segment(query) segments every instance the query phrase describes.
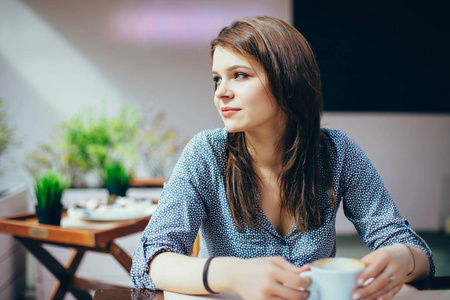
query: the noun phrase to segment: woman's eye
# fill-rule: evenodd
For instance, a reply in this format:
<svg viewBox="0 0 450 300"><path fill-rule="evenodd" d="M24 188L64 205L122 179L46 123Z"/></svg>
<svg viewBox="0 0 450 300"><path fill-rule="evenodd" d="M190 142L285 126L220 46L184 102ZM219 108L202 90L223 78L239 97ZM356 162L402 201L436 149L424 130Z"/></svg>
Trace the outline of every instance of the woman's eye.
<svg viewBox="0 0 450 300"><path fill-rule="evenodd" d="M219 85L220 85L221 79L221 78L217 76L212 78L214 83L214 90L216 91Z"/></svg>
<svg viewBox="0 0 450 300"><path fill-rule="evenodd" d="M248 77L248 75L244 73L238 72L236 72L234 77L235 79L239 79L244 78L244 79Z"/></svg>

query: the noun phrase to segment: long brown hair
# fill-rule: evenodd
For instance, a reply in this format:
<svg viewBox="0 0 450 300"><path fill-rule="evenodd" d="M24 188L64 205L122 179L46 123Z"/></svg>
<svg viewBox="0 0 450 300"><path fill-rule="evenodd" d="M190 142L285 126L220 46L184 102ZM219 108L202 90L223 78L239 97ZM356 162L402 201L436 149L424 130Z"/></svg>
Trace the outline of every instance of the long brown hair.
<svg viewBox="0 0 450 300"><path fill-rule="evenodd" d="M327 137L320 130L320 119L323 107L320 74L314 55L307 41L295 28L283 21L272 17L254 17L236 20L228 27L223 28L217 37L211 43L211 58L217 47L223 47L254 58L261 63L268 77L270 90L287 117L285 133L281 140L282 158L282 168L278 177L281 203L294 218L298 229L304 231L320 227L323 223L323 213L319 207L317 189L319 184L324 184L331 201L331 207L334 207L334 192L329 161ZM228 200L234 220L238 226L255 224L260 210L256 204L258 197L258 178L252 167L253 158L249 153L244 132L228 133L227 143L228 151L228 160L226 176L226 187ZM319 149L324 152L324 175L319 172Z"/></svg>

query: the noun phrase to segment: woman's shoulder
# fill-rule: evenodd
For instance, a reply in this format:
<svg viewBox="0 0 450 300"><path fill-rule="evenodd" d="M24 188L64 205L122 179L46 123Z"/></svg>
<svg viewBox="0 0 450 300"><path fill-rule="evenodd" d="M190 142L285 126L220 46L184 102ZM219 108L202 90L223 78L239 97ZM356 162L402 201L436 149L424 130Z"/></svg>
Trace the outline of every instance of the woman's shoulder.
<svg viewBox="0 0 450 300"><path fill-rule="evenodd" d="M347 134L347 133L341 130L325 128L322 128L322 132L327 136L328 136L331 141L336 153L338 158L343 158L345 157L353 159L365 159L366 155L358 144L351 138Z"/></svg>
<svg viewBox="0 0 450 300"><path fill-rule="evenodd" d="M218 151L222 151L226 148L226 144L228 132L223 128L219 128L213 129L204 130L196 134L189 142L186 146L187 150L198 152L210 152L207 150L211 150L214 152Z"/></svg>
<svg viewBox="0 0 450 300"><path fill-rule="evenodd" d="M342 140L347 138L347 136L346 132L341 130L335 129L325 128L321 128L324 133L334 141L335 140Z"/></svg>
<svg viewBox="0 0 450 300"><path fill-rule="evenodd" d="M190 142L197 144L226 144L226 141L228 133L224 128L218 128L216 129L212 129L204 130L198 133L192 138Z"/></svg>
<svg viewBox="0 0 450 300"><path fill-rule="evenodd" d="M348 136L346 132L338 129L322 128L322 132L328 139L327 146L333 148L338 157L340 157L349 154L353 154L358 153L362 151L357 143L352 139Z"/></svg>
<svg viewBox="0 0 450 300"><path fill-rule="evenodd" d="M330 140L336 149L338 149L344 147L347 141L348 137L345 131L340 130L336 129L325 128L321 128L326 137Z"/></svg>
<svg viewBox="0 0 450 300"><path fill-rule="evenodd" d="M225 128L217 128L215 129L209 129L201 131L194 136L194 139L205 140L213 141L218 140L226 140L228 133Z"/></svg>

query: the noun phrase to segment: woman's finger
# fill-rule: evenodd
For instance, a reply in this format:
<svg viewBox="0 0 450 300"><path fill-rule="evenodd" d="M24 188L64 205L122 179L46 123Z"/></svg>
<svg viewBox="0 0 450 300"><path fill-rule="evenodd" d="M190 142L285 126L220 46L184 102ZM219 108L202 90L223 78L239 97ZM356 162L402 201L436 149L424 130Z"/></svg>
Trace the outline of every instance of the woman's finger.
<svg viewBox="0 0 450 300"><path fill-rule="evenodd" d="M393 298L401 289L402 288L402 284L401 284L397 286L396 286L386 293L378 296L376 296L376 300L389 300Z"/></svg>
<svg viewBox="0 0 450 300"><path fill-rule="evenodd" d="M242 275L236 277L232 284L234 290L243 298L247 300L262 299L306 299L310 293L298 288L307 285L310 278L301 278L298 273L306 269L293 266L281 257L272 257L270 258L257 258L246 260L241 264L237 274ZM247 280L242 280L244 278Z"/></svg>
<svg viewBox="0 0 450 300"><path fill-rule="evenodd" d="M403 280L402 280L396 277L398 276L392 275L391 276L388 280L388 283L383 287L385 288L381 288L373 294L369 296L371 297L378 298L378 297L383 296L383 300L384 298L383 294L384 295L389 295L391 291L398 289L396 288L401 288L403 284Z"/></svg>
<svg viewBox="0 0 450 300"><path fill-rule="evenodd" d="M311 279L308 277L303 277L299 276L300 273L309 270L309 266L296 267L287 261L282 258L275 260L275 264L280 268L271 270L272 273L268 275L276 281L287 286L294 288L302 288L304 289L311 285Z"/></svg>
<svg viewBox="0 0 450 300"><path fill-rule="evenodd" d="M391 276L393 273L389 267L386 267L381 273L376 275L371 282L366 285L355 290L354 295L355 298L364 299L372 299L379 295L384 294L398 284L398 279Z"/></svg>
<svg viewBox="0 0 450 300"><path fill-rule="evenodd" d="M302 277L295 273L290 272L282 269L276 269L268 271L267 275L272 281L285 286L295 289L306 289L311 283L311 279L307 277Z"/></svg>
<svg viewBox="0 0 450 300"><path fill-rule="evenodd" d="M281 268L287 271L299 274L299 273L309 269L309 266L306 266L298 267L294 265L282 257L278 256L276 257L271 258L274 263Z"/></svg>
<svg viewBox="0 0 450 300"><path fill-rule="evenodd" d="M357 286L361 286L368 280L372 278L377 278L379 274L383 272L383 270L387 267L387 263L390 259L383 257L388 254L381 253L377 253L373 252L368 255L360 259L367 264L367 268L361 272L357 278Z"/></svg>
<svg viewBox="0 0 450 300"><path fill-rule="evenodd" d="M274 284L271 288L270 294L288 300L293 299L297 299L301 300L306 299L309 297L309 292L305 290L301 290L284 285L276 284Z"/></svg>

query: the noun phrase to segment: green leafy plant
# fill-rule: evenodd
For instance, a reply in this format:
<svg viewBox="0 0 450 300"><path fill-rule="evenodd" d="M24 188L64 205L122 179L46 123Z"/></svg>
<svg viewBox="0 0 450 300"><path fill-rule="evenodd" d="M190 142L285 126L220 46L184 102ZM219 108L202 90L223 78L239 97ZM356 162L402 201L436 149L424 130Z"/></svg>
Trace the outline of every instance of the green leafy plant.
<svg viewBox="0 0 450 300"><path fill-rule="evenodd" d="M127 171L126 167L120 160L114 159L107 159L104 165L103 170L101 175L101 179L103 180L105 187L128 187L129 181L131 177L131 173Z"/></svg>
<svg viewBox="0 0 450 300"><path fill-rule="evenodd" d="M179 141L177 130L165 123L165 115L161 113L155 113L154 109L147 111L128 105L119 109L115 115L111 116L95 113L89 108L83 110L66 122L62 123L59 127L60 131L51 143L42 143L27 157L26 167L34 176L41 170L53 169L69 175L73 186L78 187L86 186L86 178L96 178L99 184L102 180L107 185L104 176L107 160L113 158L120 161L127 169L129 174L137 163L144 165L149 174L144 176L168 177L171 171L183 143Z"/></svg>
<svg viewBox="0 0 450 300"><path fill-rule="evenodd" d="M61 146L64 150L64 159L67 165L72 169L79 168L82 173L94 172L98 173L102 169L107 157L118 156L131 158L136 157L137 150L134 141L137 134L137 130L140 117L136 109L130 108L123 108L113 117L108 117L104 115L96 116L91 109L87 109L67 122L63 124L63 139Z"/></svg>
<svg viewBox="0 0 450 300"><path fill-rule="evenodd" d="M51 168L54 168L63 173L69 174L72 184L78 187L85 185L84 179L90 174L96 176L102 173L105 162L108 157L120 157L133 164L137 161L137 145L136 141L138 133L139 123L141 119L137 109L130 107L122 107L115 116L109 117L104 114L97 115L89 108L87 108L66 122L62 123L59 136L50 144L41 143L36 150L27 157L26 167L32 174L36 174L39 170Z"/></svg>
<svg viewBox="0 0 450 300"><path fill-rule="evenodd" d="M37 146L29 156L28 154L25 166L32 175L36 176L44 170L52 170L62 174L67 174L71 179L83 176L80 170L79 172L79 168L70 169L70 166L64 163L62 151L59 147L41 142Z"/></svg>
<svg viewBox="0 0 450 300"><path fill-rule="evenodd" d="M53 207L61 205L61 198L64 191L66 189L70 186L69 181L61 174L55 171L51 170L40 174L35 177L35 183L34 188L38 207L45 208Z"/></svg>

